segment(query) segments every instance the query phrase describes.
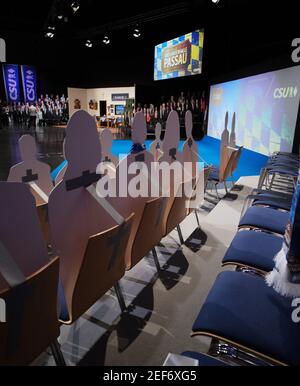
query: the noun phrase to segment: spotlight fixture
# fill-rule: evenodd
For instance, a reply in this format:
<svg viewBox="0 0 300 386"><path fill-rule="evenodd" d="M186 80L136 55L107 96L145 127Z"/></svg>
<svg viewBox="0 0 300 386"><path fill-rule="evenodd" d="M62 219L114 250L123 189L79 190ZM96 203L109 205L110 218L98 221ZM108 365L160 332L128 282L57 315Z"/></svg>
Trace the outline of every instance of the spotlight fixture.
<svg viewBox="0 0 300 386"><path fill-rule="evenodd" d="M74 13L75 13L79 10L80 6L78 1L74 1L71 3L71 7Z"/></svg>
<svg viewBox="0 0 300 386"><path fill-rule="evenodd" d="M213 0L211 1L215 4L217 4L221 1L219 0Z"/></svg>
<svg viewBox="0 0 300 386"><path fill-rule="evenodd" d="M102 42L107 45L110 43L110 39L108 35L105 35L103 38Z"/></svg>
<svg viewBox="0 0 300 386"><path fill-rule="evenodd" d="M64 14L58 14L57 17L59 20L62 20L64 16L62 15Z"/></svg>
<svg viewBox="0 0 300 386"><path fill-rule="evenodd" d="M141 31L139 27L140 26L136 26L133 31L133 35L135 38L139 38L141 35Z"/></svg>
<svg viewBox="0 0 300 386"><path fill-rule="evenodd" d="M47 30L45 34L45 37L52 39L54 37L55 33L55 26L48 26Z"/></svg>
<svg viewBox="0 0 300 386"><path fill-rule="evenodd" d="M85 45L86 47L91 48L93 47L93 42L92 44L91 40L86 40Z"/></svg>

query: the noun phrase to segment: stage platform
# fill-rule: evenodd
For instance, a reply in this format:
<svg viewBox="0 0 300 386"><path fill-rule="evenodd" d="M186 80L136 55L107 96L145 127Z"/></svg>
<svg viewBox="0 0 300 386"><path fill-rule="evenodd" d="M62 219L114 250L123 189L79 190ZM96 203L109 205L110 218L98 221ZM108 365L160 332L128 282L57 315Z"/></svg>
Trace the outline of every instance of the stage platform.
<svg viewBox="0 0 300 386"><path fill-rule="evenodd" d="M244 149L236 172L234 174L235 181L236 180L243 176L252 176L259 175L261 170L265 165L267 161L267 157L261 154L245 149ZM220 161L220 140L207 136L206 136L200 141L198 141L199 149L199 162L205 161L206 164L219 165ZM115 139L113 142L112 153L117 156L121 155L126 156L130 152L132 144L132 140L121 140ZM52 177L54 180L60 169L65 165L65 161L52 171ZM153 140L146 140L146 146L148 150ZM179 149L181 150L184 142L182 139Z"/></svg>

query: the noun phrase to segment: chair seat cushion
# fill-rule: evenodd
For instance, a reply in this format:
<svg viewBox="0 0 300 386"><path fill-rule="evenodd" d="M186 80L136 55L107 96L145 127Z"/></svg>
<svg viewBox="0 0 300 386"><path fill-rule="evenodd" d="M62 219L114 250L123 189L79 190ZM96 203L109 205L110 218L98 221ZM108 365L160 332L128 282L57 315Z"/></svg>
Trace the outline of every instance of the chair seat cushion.
<svg viewBox="0 0 300 386"><path fill-rule="evenodd" d="M210 181L219 181L219 169L217 168L213 168L210 173L208 179Z"/></svg>
<svg viewBox="0 0 300 386"><path fill-rule="evenodd" d="M203 367L212 366L229 366L226 363L207 355L202 353L186 351L181 354L183 356L197 360L198 360L199 364L199 366Z"/></svg>
<svg viewBox="0 0 300 386"><path fill-rule="evenodd" d="M243 227L248 226L255 227L279 234L285 234L285 229L289 219L289 212L282 212L271 208L267 208L254 206L248 209L239 224L239 227Z"/></svg>
<svg viewBox="0 0 300 386"><path fill-rule="evenodd" d="M220 274L217 278L193 326L193 331L212 334L234 342L286 364L300 366L299 344L300 340L300 325L293 322L291 315L293 310L291 306L292 300L281 296L266 285L264 279L260 277L239 272L228 271Z"/></svg>
<svg viewBox="0 0 300 386"><path fill-rule="evenodd" d="M240 231L234 238L223 259L222 264L235 263L256 268L266 272L273 270L274 266L274 257L279 252L282 247L283 239L280 237L263 232L249 231Z"/></svg>
<svg viewBox="0 0 300 386"><path fill-rule="evenodd" d="M276 209L281 209L289 211L291 207L291 201L283 199L278 198L266 197L257 197L259 198L255 200L252 205L254 206L257 205L262 205L269 206Z"/></svg>
<svg viewBox="0 0 300 386"><path fill-rule="evenodd" d="M295 168L286 168L278 166L279 167L274 166L276 167L272 167L269 171L270 174L279 173L277 174L287 175L295 177L298 177L299 173L299 172L298 168L294 169Z"/></svg>

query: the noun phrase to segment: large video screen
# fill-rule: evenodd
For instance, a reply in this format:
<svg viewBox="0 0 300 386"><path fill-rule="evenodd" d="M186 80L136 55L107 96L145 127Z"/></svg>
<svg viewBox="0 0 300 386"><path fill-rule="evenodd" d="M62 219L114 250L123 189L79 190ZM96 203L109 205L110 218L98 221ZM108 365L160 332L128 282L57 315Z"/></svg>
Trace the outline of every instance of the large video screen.
<svg viewBox="0 0 300 386"><path fill-rule="evenodd" d="M155 47L154 72L154 80L170 79L180 77L200 74L202 70L203 45L204 41L204 30L198 30L160 44Z"/></svg>
<svg viewBox="0 0 300 386"><path fill-rule="evenodd" d="M300 88L300 66L296 66L290 68L249 77L211 86L210 93L208 128L208 135L220 139L224 128L225 115L228 110L229 114L229 125L228 129L230 132L231 120L235 111L236 115L236 134L237 144L239 145L262 154L268 155L275 151L292 151L295 130L299 106Z"/></svg>

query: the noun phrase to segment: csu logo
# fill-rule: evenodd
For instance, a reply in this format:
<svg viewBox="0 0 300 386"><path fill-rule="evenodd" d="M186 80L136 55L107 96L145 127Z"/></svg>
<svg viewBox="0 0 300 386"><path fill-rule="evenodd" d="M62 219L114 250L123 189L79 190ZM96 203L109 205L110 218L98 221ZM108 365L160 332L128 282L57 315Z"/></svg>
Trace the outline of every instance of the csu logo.
<svg viewBox="0 0 300 386"><path fill-rule="evenodd" d="M6 62L6 44L4 39L0 38L0 62Z"/></svg>
<svg viewBox="0 0 300 386"><path fill-rule="evenodd" d="M298 92L298 91L297 87L295 87L291 86L291 87L280 88L276 88L274 91L274 98L276 99L280 99L285 98L283 99L290 98L294 98L297 96Z"/></svg>

